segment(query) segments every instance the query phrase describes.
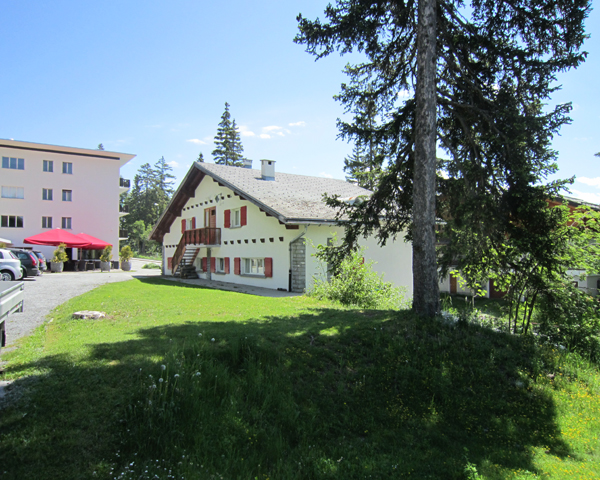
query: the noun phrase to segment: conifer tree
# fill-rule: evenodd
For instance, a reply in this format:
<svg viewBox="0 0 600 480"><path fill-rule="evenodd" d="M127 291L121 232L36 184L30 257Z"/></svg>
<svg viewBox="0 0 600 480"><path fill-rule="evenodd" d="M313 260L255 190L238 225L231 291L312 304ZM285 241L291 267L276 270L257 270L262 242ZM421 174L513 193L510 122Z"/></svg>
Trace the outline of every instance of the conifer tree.
<svg viewBox="0 0 600 480"><path fill-rule="evenodd" d="M413 307L418 314L433 315L439 310L435 245L436 217L446 215L451 245L459 246L458 238L451 238L455 229L468 233L471 242L494 235L500 240L515 225L525 226L546 208L545 198L558 193L565 182L542 183L556 168L556 152L551 149L551 139L569 119L570 103L548 109L546 105L555 89L556 73L581 65L587 53L580 51L585 38L584 21L590 10L590 0L555 0L547 3L534 0L443 0L389 1L339 0L325 8L326 21L310 21L298 15L299 33L294 41L305 44L309 53L321 58L333 53L363 52L365 62L345 68L350 79L337 98L355 115L353 121L339 123L341 137L364 143L372 138L387 161L374 193L366 203L354 207L329 199L350 221L346 236L346 249L356 243L358 237L376 232L382 244L406 230L413 244ZM380 123L369 128L357 106L367 99L373 99ZM436 139L446 158L441 164L436 158Z"/></svg>
<svg viewBox="0 0 600 480"><path fill-rule="evenodd" d="M233 166L243 166L243 148L239 133L234 119L232 120L229 111L229 105L226 101L225 106L225 110L221 117L221 121L218 126L217 134L214 139L215 144L215 148L212 153L215 163L217 164Z"/></svg>
<svg viewBox="0 0 600 480"><path fill-rule="evenodd" d="M196 161L202 163L204 163L204 158L202 152L200 152L198 157Z"/></svg>

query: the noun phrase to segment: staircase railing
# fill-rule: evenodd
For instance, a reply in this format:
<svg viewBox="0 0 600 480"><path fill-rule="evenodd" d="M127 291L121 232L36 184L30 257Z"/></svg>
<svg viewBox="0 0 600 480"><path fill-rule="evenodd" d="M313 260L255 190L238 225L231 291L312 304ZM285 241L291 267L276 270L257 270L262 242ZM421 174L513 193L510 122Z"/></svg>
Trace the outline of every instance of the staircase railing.
<svg viewBox="0 0 600 480"><path fill-rule="evenodd" d="M172 274L175 273L183 258L187 245L196 245L201 247L212 246L217 246L221 244L221 229L219 228L204 227L202 228L191 230L186 230L183 234L173 256L172 263Z"/></svg>

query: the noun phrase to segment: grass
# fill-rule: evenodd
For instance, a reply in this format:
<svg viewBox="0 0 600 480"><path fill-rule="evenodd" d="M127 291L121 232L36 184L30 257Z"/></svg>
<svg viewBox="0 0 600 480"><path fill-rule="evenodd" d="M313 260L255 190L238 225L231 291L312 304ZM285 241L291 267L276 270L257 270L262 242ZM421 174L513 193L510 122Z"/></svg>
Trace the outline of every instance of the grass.
<svg viewBox="0 0 600 480"><path fill-rule="evenodd" d="M536 345L532 337L516 337L469 324L418 320L409 312L351 310L305 297L265 298L175 284L158 278L106 285L62 305L51 314L53 320L22 342L16 351L3 355L8 362L3 379L14 379L21 396L2 410L0 417L0 474L3 479L162 478L211 479L328 479L391 478L582 479L599 477L600 375L597 366L555 347ZM103 310L109 315L103 320L73 320L70 313L81 309Z"/></svg>

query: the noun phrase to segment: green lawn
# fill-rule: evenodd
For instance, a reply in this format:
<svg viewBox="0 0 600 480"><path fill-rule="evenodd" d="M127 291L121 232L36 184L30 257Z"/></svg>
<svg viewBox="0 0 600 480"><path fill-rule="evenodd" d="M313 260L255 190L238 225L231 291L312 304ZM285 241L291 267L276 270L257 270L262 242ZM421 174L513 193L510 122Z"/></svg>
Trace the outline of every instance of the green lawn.
<svg viewBox="0 0 600 480"><path fill-rule="evenodd" d="M3 379L15 379L21 398L0 411L0 478L4 479L167 479L253 479L520 478L599 479L600 377L598 367L554 347L538 347L532 339L512 336L471 325L417 320L408 312L352 310L304 297L266 298L194 287L156 279L106 285L62 305L49 316L54 319L21 343L18 350L2 356L8 362ZM72 320L71 313L81 309L102 310L109 315L103 320Z"/></svg>

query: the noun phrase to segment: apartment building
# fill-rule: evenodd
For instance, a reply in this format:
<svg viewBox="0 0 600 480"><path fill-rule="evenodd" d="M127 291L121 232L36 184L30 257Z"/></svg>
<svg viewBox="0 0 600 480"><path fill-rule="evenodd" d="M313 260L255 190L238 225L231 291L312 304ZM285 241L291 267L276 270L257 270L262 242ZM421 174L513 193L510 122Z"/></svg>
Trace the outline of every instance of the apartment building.
<svg viewBox="0 0 600 480"><path fill-rule="evenodd" d="M23 239L55 228L62 228L76 234L85 233L109 242L117 249L119 244L119 218L126 213L119 211L119 194L129 189L129 181L120 178L120 169L136 155L108 151L69 147L0 139L0 157L1 161L0 176L0 238L10 239L15 247L25 246ZM39 246L44 255L51 255L55 247Z"/></svg>

